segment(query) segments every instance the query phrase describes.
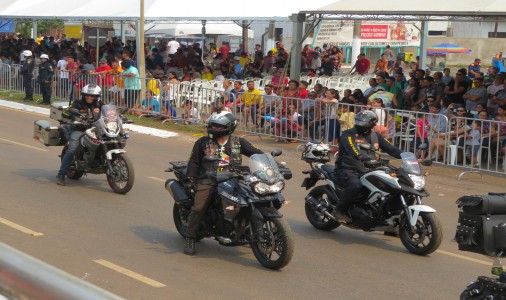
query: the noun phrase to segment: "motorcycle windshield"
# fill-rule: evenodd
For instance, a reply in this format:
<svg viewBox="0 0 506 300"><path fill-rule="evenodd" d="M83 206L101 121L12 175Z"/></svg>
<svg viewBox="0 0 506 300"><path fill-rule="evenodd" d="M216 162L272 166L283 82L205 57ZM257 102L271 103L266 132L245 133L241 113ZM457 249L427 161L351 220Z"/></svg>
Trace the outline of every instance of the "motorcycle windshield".
<svg viewBox="0 0 506 300"><path fill-rule="evenodd" d="M105 122L110 121L117 121L118 115L115 105L108 104L110 105L103 105L101 109L101 118L103 118Z"/></svg>
<svg viewBox="0 0 506 300"><path fill-rule="evenodd" d="M261 180L272 182L282 179L282 176L280 172L277 164L272 156L268 154L253 154L249 159L249 166L251 174L256 176Z"/></svg>
<svg viewBox="0 0 506 300"><path fill-rule="evenodd" d="M402 165L402 169L408 173L409 174L418 175L422 175L422 171L420 166L416 157L413 153L407 152L403 152L405 153L401 153Z"/></svg>

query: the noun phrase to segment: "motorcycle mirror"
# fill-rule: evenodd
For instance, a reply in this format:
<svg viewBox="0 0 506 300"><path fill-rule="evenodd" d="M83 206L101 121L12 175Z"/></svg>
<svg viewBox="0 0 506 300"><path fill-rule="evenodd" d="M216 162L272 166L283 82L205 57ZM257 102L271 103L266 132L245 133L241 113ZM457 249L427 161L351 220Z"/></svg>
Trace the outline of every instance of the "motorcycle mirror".
<svg viewBox="0 0 506 300"><path fill-rule="evenodd" d="M218 158L214 156L204 156L203 160L207 162L214 162L218 161Z"/></svg>
<svg viewBox="0 0 506 300"><path fill-rule="evenodd" d="M360 144L359 147L364 150L371 150L371 145L369 144Z"/></svg>
<svg viewBox="0 0 506 300"><path fill-rule="evenodd" d="M282 154L282 150L280 149L276 149L272 151L271 154L273 157L280 156Z"/></svg>
<svg viewBox="0 0 506 300"><path fill-rule="evenodd" d="M432 164L432 160L428 159L424 160L422 162L423 167L424 166L431 166Z"/></svg>

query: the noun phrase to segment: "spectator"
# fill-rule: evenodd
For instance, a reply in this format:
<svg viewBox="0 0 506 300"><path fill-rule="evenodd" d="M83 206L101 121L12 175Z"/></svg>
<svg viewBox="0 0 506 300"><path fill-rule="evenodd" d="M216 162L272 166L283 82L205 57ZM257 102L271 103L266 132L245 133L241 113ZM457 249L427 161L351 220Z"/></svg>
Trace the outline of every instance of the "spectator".
<svg viewBox="0 0 506 300"><path fill-rule="evenodd" d="M138 100L141 88L141 82L139 77L139 73L136 67L132 66L129 60L124 60L121 64L123 71L120 75L124 78L125 94L125 103L128 108L133 107Z"/></svg>
<svg viewBox="0 0 506 300"><path fill-rule="evenodd" d="M386 58L388 62L388 66L387 64L388 69L392 69L394 65L394 59L395 55L393 51L390 46L391 45L387 45L385 50L384 50L383 54L386 55Z"/></svg>
<svg viewBox="0 0 506 300"><path fill-rule="evenodd" d="M232 71L231 78L235 79L239 79L243 78L243 70L242 66L239 62L240 58L239 56L234 56L232 63Z"/></svg>
<svg viewBox="0 0 506 300"><path fill-rule="evenodd" d="M421 147L419 146L423 143L427 145L428 147L429 141L428 143L429 129L429 121L427 120L427 116L426 112L422 110L417 114L418 118L416 122L416 132L414 141L414 145L411 146L417 149ZM425 150L424 150L419 158L420 159L425 160L426 152Z"/></svg>
<svg viewBox="0 0 506 300"><path fill-rule="evenodd" d="M263 98L261 97L262 93L257 89L256 89L253 81L247 81L247 90L243 93L242 97L244 105L244 115L243 124L244 128L247 128L250 115L251 115L251 119L254 127L258 127L257 116L257 109L261 106L263 106Z"/></svg>
<svg viewBox="0 0 506 300"><path fill-rule="evenodd" d="M189 100L185 100L185 108L184 112L182 116L183 120L183 124L187 124L185 125L197 123L200 121L200 113L198 109L193 107L193 102Z"/></svg>
<svg viewBox="0 0 506 300"><path fill-rule="evenodd" d="M369 59L367 59L364 53L361 53L357 58L357 60L350 71L350 74L354 74L354 71L360 75L366 75L369 71L370 67L370 63Z"/></svg>
<svg viewBox="0 0 506 300"><path fill-rule="evenodd" d="M480 63L481 65L481 59L477 58L476 58L473 63L471 63L468 67L467 71L470 78L476 78L476 75L479 71L480 73L481 68Z"/></svg>
<svg viewBox="0 0 506 300"><path fill-rule="evenodd" d="M450 75L450 71L451 72L449 68L444 68L443 71L444 76L443 74L442 80L446 87L454 78Z"/></svg>
<svg viewBox="0 0 506 300"><path fill-rule="evenodd" d="M325 105L325 119L327 123L327 133L326 131L327 142L334 145L338 145L340 134L340 124L337 118L337 105L339 102L339 92L334 89L329 89L326 93L326 98L317 98L316 100Z"/></svg>
<svg viewBox="0 0 506 300"><path fill-rule="evenodd" d="M471 112L476 111L476 108L477 104L481 104L485 105L487 102L487 90L483 85L483 78L474 78L473 82L475 86L468 91L463 95L463 99L466 100L465 107L467 111Z"/></svg>
<svg viewBox="0 0 506 300"><path fill-rule="evenodd" d="M500 52L496 52L498 53L493 57L492 62L493 67L497 68L499 73L501 73L505 72L505 70L503 60L503 53L501 50Z"/></svg>
<svg viewBox="0 0 506 300"><path fill-rule="evenodd" d="M465 139L466 137L465 146L465 153L467 160L471 161L471 166L475 167L479 167L479 164L477 162L477 154L480 147L481 138L480 125L481 122L477 121L473 121L471 124L471 130L465 133Z"/></svg>
<svg viewBox="0 0 506 300"><path fill-rule="evenodd" d="M145 95L147 97L140 102L141 103L137 102L133 108L128 111L128 114L136 115L139 116L149 114L154 114L152 113L159 114L160 112L160 105L158 101L151 91L147 90Z"/></svg>
<svg viewBox="0 0 506 300"><path fill-rule="evenodd" d="M341 127L341 131L343 132L349 129L354 128L354 116L355 118L354 108L350 105L353 104L350 100L345 100L341 101L342 106L341 107L341 114L339 118L339 122Z"/></svg>
<svg viewBox="0 0 506 300"><path fill-rule="evenodd" d="M369 81L369 85L371 86L364 91L364 97L368 98L369 97L373 94L379 91L383 91L385 90L383 86L378 85L376 78L370 78Z"/></svg>
<svg viewBox="0 0 506 300"><path fill-rule="evenodd" d="M276 94L280 94L288 84L290 79L288 77L284 77L283 74L283 69L277 69L274 76L271 79L271 83L273 86L273 92Z"/></svg>
<svg viewBox="0 0 506 300"><path fill-rule="evenodd" d="M383 53L380 58L377 62L374 68L373 73L374 74L379 71L388 72L389 68L389 61L388 61L386 53Z"/></svg>
<svg viewBox="0 0 506 300"><path fill-rule="evenodd" d="M465 75L461 70L457 71L455 79L450 81L448 85L444 88L444 96L443 100L446 106L451 103L461 104L459 105L465 105L465 100L464 102L463 96L467 91L468 86L469 86L465 79Z"/></svg>

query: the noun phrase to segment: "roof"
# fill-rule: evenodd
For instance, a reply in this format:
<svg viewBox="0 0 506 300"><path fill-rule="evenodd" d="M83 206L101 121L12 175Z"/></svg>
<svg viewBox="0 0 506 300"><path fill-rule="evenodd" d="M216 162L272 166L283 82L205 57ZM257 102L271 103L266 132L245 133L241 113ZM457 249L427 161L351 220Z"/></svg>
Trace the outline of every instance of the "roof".
<svg viewBox="0 0 506 300"><path fill-rule="evenodd" d="M227 21L255 20L272 21L289 21L291 15L303 9L313 9L331 3L333 0L291 0L288 6L284 1L257 0L253 2L231 2L227 4L205 0L193 0L189 2L176 3L168 0L144 0L145 21L182 21L186 20ZM4 18L29 18L52 19L81 20L137 20L140 15L140 0L89 0L85 1L75 0L0 0L0 15Z"/></svg>

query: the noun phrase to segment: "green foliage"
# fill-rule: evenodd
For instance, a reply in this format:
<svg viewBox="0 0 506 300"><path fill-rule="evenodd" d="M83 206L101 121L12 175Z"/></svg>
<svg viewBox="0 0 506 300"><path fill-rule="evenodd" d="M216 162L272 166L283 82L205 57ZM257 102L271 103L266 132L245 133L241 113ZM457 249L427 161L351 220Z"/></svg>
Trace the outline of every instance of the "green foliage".
<svg viewBox="0 0 506 300"><path fill-rule="evenodd" d="M50 35L51 31L58 29L63 29L64 25L63 20L38 20L37 23L37 37L39 34L44 35ZM32 19L18 19L16 23L16 32L20 33L26 37L30 37L31 35L32 23Z"/></svg>

